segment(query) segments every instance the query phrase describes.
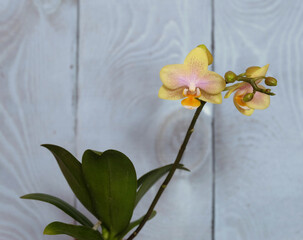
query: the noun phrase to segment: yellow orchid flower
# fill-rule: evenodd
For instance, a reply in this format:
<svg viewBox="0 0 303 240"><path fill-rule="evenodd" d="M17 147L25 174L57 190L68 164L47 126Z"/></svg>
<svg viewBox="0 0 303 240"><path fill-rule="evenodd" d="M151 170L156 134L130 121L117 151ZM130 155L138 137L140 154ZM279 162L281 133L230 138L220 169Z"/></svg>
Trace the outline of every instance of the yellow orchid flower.
<svg viewBox="0 0 303 240"><path fill-rule="evenodd" d="M225 96L225 98L228 98L235 90L234 98L233 100L236 107L242 114L249 116L253 113L255 109L266 109L270 104L270 96L266 94L259 92L258 91L254 93L252 100L245 102L242 98L248 93L253 93L253 89L251 85L250 84L246 82L242 82L229 87L228 91ZM262 67L252 67L248 68L246 72L246 76L250 78L255 78L265 76L267 72L269 65L268 63L267 65L266 65ZM265 87L259 84L262 80L262 79L254 81L259 88L265 89Z"/></svg>
<svg viewBox="0 0 303 240"><path fill-rule="evenodd" d="M159 91L159 98L171 100L178 100L184 98L181 103L185 108L192 109L199 107L201 103L198 99L208 102L218 104L222 103L222 97L221 93L224 89L226 84L222 76L212 71L208 71L208 65L212 63L212 56L208 50L204 45L200 45L190 52L185 59L184 64L176 64L164 66L160 72L160 78L163 84Z"/></svg>

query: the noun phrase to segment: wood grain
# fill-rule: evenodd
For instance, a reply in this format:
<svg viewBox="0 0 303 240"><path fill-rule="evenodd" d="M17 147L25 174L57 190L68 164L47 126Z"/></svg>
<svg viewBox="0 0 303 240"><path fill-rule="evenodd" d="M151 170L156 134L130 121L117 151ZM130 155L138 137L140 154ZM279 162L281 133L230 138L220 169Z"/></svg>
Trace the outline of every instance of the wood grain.
<svg viewBox="0 0 303 240"><path fill-rule="evenodd" d="M0 133L0 240L8 240L59 239L63 237L43 237L43 229L50 222L56 220L72 222L64 213L47 204L19 199L19 196L32 192L44 192L60 197L73 204L73 194L69 189L54 159L48 151L38 145L45 143L54 143L62 145L70 150L74 150L73 109L72 100L74 81L74 71L76 32L76 5L74 1L33 1L9 0L0 2L0 120L1 124Z"/></svg>
<svg viewBox="0 0 303 240"><path fill-rule="evenodd" d="M149 170L173 161L194 112L181 108L180 102L159 100L156 95L160 86L159 71L164 65L182 62L188 51L202 42L211 47L211 0L177 1L102 1L96 0L80 1L80 15L77 17L77 2L73 0L12 0L1 0L0 5L0 233L0 240L62 239L62 237L47 237L42 235L44 225L55 220L73 222L66 215L46 204L17 199L21 195L31 192L47 192L72 203L74 198L50 153L38 146L42 143L52 143L61 145L81 157L82 152L89 147L98 150L113 148L126 153L134 162L139 176ZM251 117L242 116L234 107L231 99L225 100L223 104L215 107L215 240L253 240L257 239L278 240L301 240L303 236L302 148L303 140L303 103L301 78L302 72L302 36L303 4L298 0L283 1L233 0L229 1L215 0L215 57L216 71L223 75L228 69L241 73L249 66L270 64L269 74L277 78L279 83L269 109L255 112ZM184 158L185 165L191 169L192 173L178 172L156 208L158 216L147 224L138 239L211 239L212 201L212 171L211 130L212 108L208 105L199 121ZM156 186L147 195L138 206L135 217L143 214L156 191ZM80 52L77 56L76 22L80 23ZM77 82L77 59L79 64L79 82ZM78 202L78 208L84 210Z"/></svg>
<svg viewBox="0 0 303 240"><path fill-rule="evenodd" d="M227 100L215 110L216 168L215 240L254 240L258 239L277 240L289 239L294 240L299 240L303 238L303 196L302 185L303 179L302 168L303 147L302 120L303 111L302 82L302 38L303 4L300 0L280 1L249 1L235 0L229 1L215 0L215 46L216 70L223 75L225 71L233 70L241 74L247 66L271 64L268 74L278 78L278 86L273 90L278 94L271 98L271 106L265 110L258 110L250 117L243 116L236 110L232 103L232 99Z"/></svg>
<svg viewBox="0 0 303 240"><path fill-rule="evenodd" d="M78 156L87 148L91 148L102 151L111 148L117 149L123 152L131 158L135 165L139 176L153 168L172 162L175 157L194 112L182 108L179 101L166 101L158 99L157 94L161 84L159 77L159 71L165 64L182 63L187 53L198 44L204 43L210 46L211 28L211 10L210 1L103 1L81 1L80 8L80 55L78 129ZM211 236L211 165L210 144L201 145L205 142L209 144L211 137L211 111L208 106L207 114L203 115L184 158L184 163L192 169L192 173L178 173L173 182L168 188L156 209L158 213L157 217L145 226L138 239L204 239L209 240ZM155 194L157 188L153 188L138 206L135 217L144 214L152 198Z"/></svg>

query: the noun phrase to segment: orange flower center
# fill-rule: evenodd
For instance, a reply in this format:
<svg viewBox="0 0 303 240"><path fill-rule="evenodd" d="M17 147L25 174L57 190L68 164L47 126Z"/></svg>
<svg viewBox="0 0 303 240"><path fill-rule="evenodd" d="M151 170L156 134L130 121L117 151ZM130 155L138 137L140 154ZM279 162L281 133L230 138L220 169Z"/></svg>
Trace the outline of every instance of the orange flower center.
<svg viewBox="0 0 303 240"><path fill-rule="evenodd" d="M187 88L186 87L183 91L183 95L186 97L185 99L181 101L181 103L185 108L190 109L194 109L198 108L201 104L201 102L196 98L199 98L201 96L201 92L199 88L195 88L195 89L196 90L192 91Z"/></svg>
<svg viewBox="0 0 303 240"><path fill-rule="evenodd" d="M246 104L243 100L244 95L237 95L236 97L235 95L235 100L238 105L245 107L246 105Z"/></svg>

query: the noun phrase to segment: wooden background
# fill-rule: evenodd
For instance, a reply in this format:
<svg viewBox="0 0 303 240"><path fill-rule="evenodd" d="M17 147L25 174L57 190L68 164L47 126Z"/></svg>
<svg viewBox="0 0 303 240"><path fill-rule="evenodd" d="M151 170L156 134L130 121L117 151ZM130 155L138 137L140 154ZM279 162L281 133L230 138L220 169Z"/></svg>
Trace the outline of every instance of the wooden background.
<svg viewBox="0 0 303 240"><path fill-rule="evenodd" d="M255 112L251 117L242 116L234 107L231 99L225 100L222 105L212 107L209 103L199 121L184 158L185 165L191 169L191 173L178 172L157 206L158 216L148 223L137 239L147 240L162 239L187 240L303 240L303 86L302 81L303 27L303 4L301 0L187 0L110 0L0 0L0 222L0 240L71 239L65 236L43 236L42 231L49 222L57 220L72 223L71 219L55 208L44 203L20 200L18 196L32 192L45 192L62 198L82 210L82 206L75 200L51 154L38 145L45 143L60 144L80 158L85 149L90 148L102 151L110 148L119 149L133 160L139 176L151 169L173 161L193 112L182 108L179 102L157 99L157 93L160 86L159 71L164 65L182 62L187 53L198 44L205 43L214 53L214 70L223 75L228 69L240 73L248 66L270 64L269 74L277 78L279 83L269 109ZM154 187L138 206L135 216L142 215L156 191Z"/></svg>

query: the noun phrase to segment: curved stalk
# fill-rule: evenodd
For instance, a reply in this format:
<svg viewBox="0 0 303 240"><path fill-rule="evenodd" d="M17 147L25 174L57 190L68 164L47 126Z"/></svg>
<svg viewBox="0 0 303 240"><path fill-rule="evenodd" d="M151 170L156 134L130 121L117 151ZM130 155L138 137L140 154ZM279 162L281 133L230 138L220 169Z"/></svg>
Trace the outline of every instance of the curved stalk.
<svg viewBox="0 0 303 240"><path fill-rule="evenodd" d="M189 140L194 130L194 127L199 116L206 102L200 100L201 104L197 109L194 115L190 125L188 129L182 144L180 148L177 156L170 171L160 187L149 208L142 221L136 229L127 239L127 240L131 240L135 238L143 227L149 218L162 194L172 178L177 168L177 167L181 160Z"/></svg>

